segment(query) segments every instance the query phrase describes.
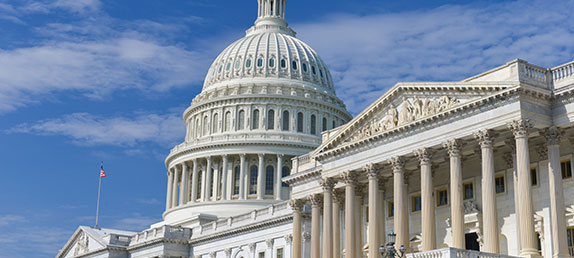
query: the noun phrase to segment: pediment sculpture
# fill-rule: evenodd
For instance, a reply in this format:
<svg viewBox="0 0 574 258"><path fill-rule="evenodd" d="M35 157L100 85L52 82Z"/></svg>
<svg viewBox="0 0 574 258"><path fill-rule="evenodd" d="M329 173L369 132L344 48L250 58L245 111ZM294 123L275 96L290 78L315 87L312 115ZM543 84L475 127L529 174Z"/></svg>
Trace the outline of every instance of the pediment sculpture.
<svg viewBox="0 0 574 258"><path fill-rule="evenodd" d="M89 247L89 237L83 232L81 232L79 237L78 238L77 244L75 249L74 252L74 256L76 256L87 253L89 250L88 245Z"/></svg>

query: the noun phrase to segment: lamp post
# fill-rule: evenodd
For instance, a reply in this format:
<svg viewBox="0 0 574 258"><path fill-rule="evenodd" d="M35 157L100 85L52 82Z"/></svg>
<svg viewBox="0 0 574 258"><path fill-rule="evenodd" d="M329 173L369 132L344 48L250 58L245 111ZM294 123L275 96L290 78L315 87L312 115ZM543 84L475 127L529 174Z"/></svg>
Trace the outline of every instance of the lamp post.
<svg viewBox="0 0 574 258"><path fill-rule="evenodd" d="M379 253L380 251L382 257L385 258L404 258L406 250L406 248L402 244L398 250L395 248L395 244L396 234L392 232L388 234L388 239L386 248L384 244L379 247Z"/></svg>

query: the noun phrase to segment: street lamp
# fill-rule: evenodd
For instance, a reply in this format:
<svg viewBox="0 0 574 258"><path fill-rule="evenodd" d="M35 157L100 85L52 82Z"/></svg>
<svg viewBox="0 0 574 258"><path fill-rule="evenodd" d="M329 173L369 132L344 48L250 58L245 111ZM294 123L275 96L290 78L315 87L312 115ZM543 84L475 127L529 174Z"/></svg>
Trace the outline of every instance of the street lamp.
<svg viewBox="0 0 574 258"><path fill-rule="evenodd" d="M388 246L381 245L379 248L379 253L380 251L382 257L385 258L404 258L404 255L406 251L406 248L402 244L399 249L400 250L396 250L395 246L396 234L392 232L388 234L387 245Z"/></svg>

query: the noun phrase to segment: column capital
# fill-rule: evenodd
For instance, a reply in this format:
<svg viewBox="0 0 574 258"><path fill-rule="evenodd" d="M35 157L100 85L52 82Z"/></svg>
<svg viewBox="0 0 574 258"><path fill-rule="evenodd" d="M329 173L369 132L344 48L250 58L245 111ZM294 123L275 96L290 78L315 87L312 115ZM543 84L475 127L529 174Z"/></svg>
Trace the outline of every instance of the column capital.
<svg viewBox="0 0 574 258"><path fill-rule="evenodd" d="M343 204L343 203L345 199L345 193L341 191L338 191L335 189L334 188L332 192L333 196L333 202L335 202L339 204Z"/></svg>
<svg viewBox="0 0 574 258"><path fill-rule="evenodd" d="M352 185L356 184L357 178L357 174L353 171L346 171L342 173L341 178L347 186L348 185Z"/></svg>
<svg viewBox="0 0 574 258"><path fill-rule="evenodd" d="M246 158L246 154L245 153L241 153L240 155L239 153L240 158L244 160Z"/></svg>
<svg viewBox="0 0 574 258"><path fill-rule="evenodd" d="M357 187L355 189L355 196L361 199L362 200L364 199L365 191L366 188L369 188L362 185L357 185Z"/></svg>
<svg viewBox="0 0 574 258"><path fill-rule="evenodd" d="M289 201L289 205L290 205L293 211L302 211L303 208L305 203L303 200L299 199L293 199Z"/></svg>
<svg viewBox="0 0 574 258"><path fill-rule="evenodd" d="M514 168L514 155L511 153L505 153L503 156L503 158L508 168Z"/></svg>
<svg viewBox="0 0 574 258"><path fill-rule="evenodd" d="M514 120L508 123L507 125L508 127L512 132L515 138L524 138L528 136L528 132L533 126L532 122L528 119L517 119L519 120Z"/></svg>
<svg viewBox="0 0 574 258"><path fill-rule="evenodd" d="M222 159L226 160L228 158L228 154L223 154L221 155Z"/></svg>
<svg viewBox="0 0 574 258"><path fill-rule="evenodd" d="M322 203L322 195L320 194L313 194L309 196L308 195L307 200L311 203L312 207L321 207Z"/></svg>
<svg viewBox="0 0 574 258"><path fill-rule="evenodd" d="M377 179L378 175L378 172L377 165L373 163L371 163L364 165L362 168L363 170L367 175L369 179Z"/></svg>
<svg viewBox="0 0 574 258"><path fill-rule="evenodd" d="M516 153L516 141L513 139L507 139L506 141L505 139L505 144L510 150L512 155L515 155Z"/></svg>
<svg viewBox="0 0 574 258"><path fill-rule="evenodd" d="M539 156L540 156L540 160L546 160L548 156L548 148L542 144L536 146L536 150Z"/></svg>
<svg viewBox="0 0 574 258"><path fill-rule="evenodd" d="M380 191L384 190L385 186L386 186L389 179L390 178L379 177L378 182L378 187L379 191ZM392 180L391 178L390 180Z"/></svg>
<svg viewBox="0 0 574 258"><path fill-rule="evenodd" d="M391 158L388 162L388 164L392 167L393 173L398 173L403 172L404 167L405 163L402 157L399 156Z"/></svg>
<svg viewBox="0 0 574 258"><path fill-rule="evenodd" d="M265 154L261 153L259 153L257 154L259 159L263 159Z"/></svg>
<svg viewBox="0 0 574 258"><path fill-rule="evenodd" d="M193 166L196 167L198 163L198 162L197 158L195 158L191 161L193 162Z"/></svg>
<svg viewBox="0 0 574 258"><path fill-rule="evenodd" d="M444 143L443 142L443 146L447 151L450 157L460 157L460 151L462 147L462 143L460 140L456 139L451 139Z"/></svg>
<svg viewBox="0 0 574 258"><path fill-rule="evenodd" d="M287 244L291 244L293 240L293 236L292 234L288 234L284 236L284 239Z"/></svg>
<svg viewBox="0 0 574 258"><path fill-rule="evenodd" d="M323 178L319 180L319 183L322 187L324 191L333 191L334 185L335 187L336 181L332 178Z"/></svg>
<svg viewBox="0 0 574 258"><path fill-rule="evenodd" d="M432 159L432 154L431 154L429 149L427 148L421 148L414 151L414 155L419 159L421 165L430 163L431 157Z"/></svg>
<svg viewBox="0 0 574 258"><path fill-rule="evenodd" d="M272 248L273 247L274 239L267 239L265 242L268 248Z"/></svg>
<svg viewBox="0 0 574 258"><path fill-rule="evenodd" d="M551 146L552 145L559 145L560 143L561 134L560 129L554 126L553 126L546 129L545 129L543 134L545 138L547 141L547 145Z"/></svg>
<svg viewBox="0 0 574 258"><path fill-rule="evenodd" d="M494 136L492 131L488 129L483 129L476 132L473 134L476 140L478 141L481 148L492 148L493 146L493 140Z"/></svg>

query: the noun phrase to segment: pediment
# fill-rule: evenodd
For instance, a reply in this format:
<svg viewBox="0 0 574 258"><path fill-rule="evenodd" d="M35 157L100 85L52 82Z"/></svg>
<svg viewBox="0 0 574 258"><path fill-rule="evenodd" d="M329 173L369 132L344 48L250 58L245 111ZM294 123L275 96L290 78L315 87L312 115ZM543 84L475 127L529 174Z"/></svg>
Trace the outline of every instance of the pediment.
<svg viewBox="0 0 574 258"><path fill-rule="evenodd" d="M514 88L518 85L511 83L500 83L484 82L480 83L464 82L446 83L400 83L396 85L343 127L337 134L321 145L316 153L320 155L343 146L350 145L372 137L401 131L414 125L419 125L427 123L432 120L431 118L443 116L454 111L462 111L465 106L505 91L510 88Z"/></svg>
<svg viewBox="0 0 574 258"><path fill-rule="evenodd" d="M76 231L68 241L57 257L69 258L70 257L76 257L97 250L107 247L105 243L98 235L91 232L90 228L85 227L81 226Z"/></svg>

